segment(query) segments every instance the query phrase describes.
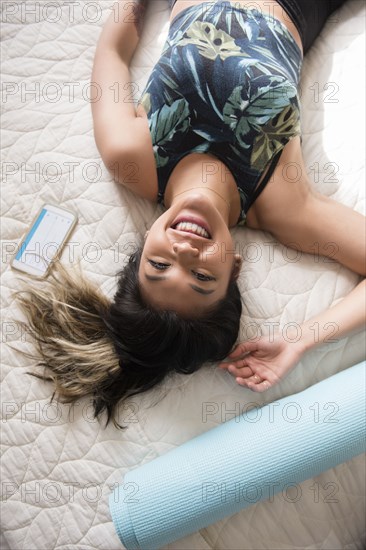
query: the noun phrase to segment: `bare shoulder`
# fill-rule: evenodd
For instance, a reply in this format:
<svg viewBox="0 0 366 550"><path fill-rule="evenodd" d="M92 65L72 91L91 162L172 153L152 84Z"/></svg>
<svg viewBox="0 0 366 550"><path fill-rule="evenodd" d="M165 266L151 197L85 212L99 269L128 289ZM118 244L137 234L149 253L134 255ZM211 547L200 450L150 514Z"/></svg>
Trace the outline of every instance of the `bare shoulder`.
<svg viewBox="0 0 366 550"><path fill-rule="evenodd" d="M332 258L355 272L365 276L366 272L366 243L365 216L340 203L313 190L310 184L301 152L300 139L294 138L285 147L279 163L272 177L249 211L248 227L265 230L273 234L282 244L304 252L313 253L316 249L318 254Z"/></svg>
<svg viewBox="0 0 366 550"><path fill-rule="evenodd" d="M302 153L301 146L300 137L298 136L290 140L284 148L279 161L271 177L266 186L247 213L247 223L249 227L274 232L281 225L287 221L289 223L292 216L296 216L298 212L304 205L306 199L313 194L308 178Z"/></svg>

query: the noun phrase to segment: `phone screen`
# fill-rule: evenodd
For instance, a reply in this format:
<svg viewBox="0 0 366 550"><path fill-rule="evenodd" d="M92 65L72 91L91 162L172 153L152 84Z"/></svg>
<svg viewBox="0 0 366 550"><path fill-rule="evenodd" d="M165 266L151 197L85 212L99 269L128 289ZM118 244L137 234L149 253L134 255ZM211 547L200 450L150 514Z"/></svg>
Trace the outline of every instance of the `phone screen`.
<svg viewBox="0 0 366 550"><path fill-rule="evenodd" d="M38 275L44 275L47 271L52 261L62 246L67 236L71 230L75 222L75 216L71 213L55 207L49 207L45 206L41 210L17 252L13 262L13 267Z"/></svg>

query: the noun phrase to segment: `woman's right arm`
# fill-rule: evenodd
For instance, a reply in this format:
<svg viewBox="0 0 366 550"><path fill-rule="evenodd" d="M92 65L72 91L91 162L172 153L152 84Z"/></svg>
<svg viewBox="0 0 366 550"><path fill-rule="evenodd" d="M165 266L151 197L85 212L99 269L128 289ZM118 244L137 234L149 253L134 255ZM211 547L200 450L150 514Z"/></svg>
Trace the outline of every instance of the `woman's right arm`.
<svg viewBox="0 0 366 550"><path fill-rule="evenodd" d="M136 84L131 81L129 66L139 41L146 0L120 0L114 6L108 19L103 28L97 45L91 80L96 85L91 87L94 95L91 99L95 141L104 163L117 182L121 183L143 197L154 200L156 196L156 170L150 135L146 119L136 115L133 94L141 91L136 89Z"/></svg>

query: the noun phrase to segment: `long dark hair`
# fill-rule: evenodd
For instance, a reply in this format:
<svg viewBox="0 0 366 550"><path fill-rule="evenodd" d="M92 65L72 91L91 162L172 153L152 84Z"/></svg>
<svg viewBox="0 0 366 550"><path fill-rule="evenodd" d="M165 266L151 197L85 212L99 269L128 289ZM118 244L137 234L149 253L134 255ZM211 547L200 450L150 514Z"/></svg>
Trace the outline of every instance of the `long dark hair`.
<svg viewBox="0 0 366 550"><path fill-rule="evenodd" d="M242 306L238 285L233 279L229 284L226 296L200 318L183 319L173 311L164 311L155 309L144 301L140 292L138 274L142 248L130 257L123 270L118 273L117 290L112 303L93 285L83 277L81 271L66 269L60 264L55 265L48 284L38 288L27 285L26 289L15 293L30 323L26 328L32 334L41 358L38 364L46 368L44 375L29 373L42 379L55 382L54 396L63 402L72 402L83 396L92 395L95 418L107 411L107 425L112 418L116 427L122 427L116 421L116 407L120 401L137 394L145 392L157 385L170 373L194 373L203 363L220 361L226 357L235 344L239 330Z"/></svg>

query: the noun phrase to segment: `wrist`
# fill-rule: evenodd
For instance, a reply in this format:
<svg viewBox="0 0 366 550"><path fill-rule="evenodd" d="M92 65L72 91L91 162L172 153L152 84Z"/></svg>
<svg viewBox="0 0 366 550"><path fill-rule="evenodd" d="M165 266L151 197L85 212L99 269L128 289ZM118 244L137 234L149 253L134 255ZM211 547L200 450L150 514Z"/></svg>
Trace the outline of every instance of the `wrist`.
<svg viewBox="0 0 366 550"><path fill-rule="evenodd" d="M319 323L315 322L306 322L300 326L300 334L301 334L300 338L299 343L302 348L304 353L322 344L323 342L323 334L320 333Z"/></svg>
<svg viewBox="0 0 366 550"><path fill-rule="evenodd" d="M303 354L314 346L314 340L311 336L311 333L308 328L304 325L299 325L295 323L291 326L286 328L286 331L282 330L279 336L287 345L291 346L291 349L295 352L300 356L304 355Z"/></svg>

